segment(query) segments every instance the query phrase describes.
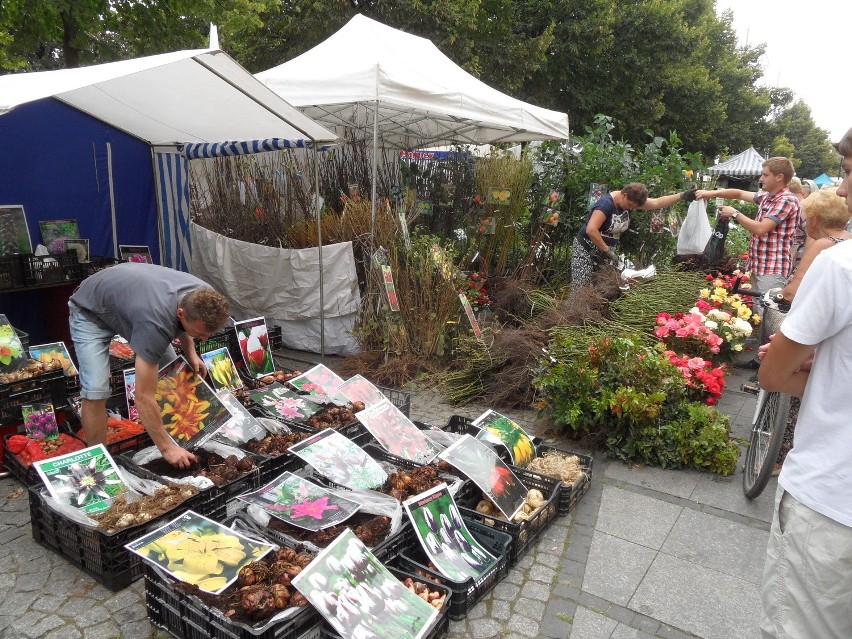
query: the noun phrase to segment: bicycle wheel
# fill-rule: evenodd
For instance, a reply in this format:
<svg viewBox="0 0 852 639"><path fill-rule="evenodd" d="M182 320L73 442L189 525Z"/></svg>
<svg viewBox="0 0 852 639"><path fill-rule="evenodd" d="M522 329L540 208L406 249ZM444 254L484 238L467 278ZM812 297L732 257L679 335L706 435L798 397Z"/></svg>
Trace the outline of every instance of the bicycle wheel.
<svg viewBox="0 0 852 639"><path fill-rule="evenodd" d="M760 495L769 481L782 443L790 406L791 396L784 393L761 391L763 403L753 424L748 450L746 454L743 477L743 491L748 498L754 498Z"/></svg>

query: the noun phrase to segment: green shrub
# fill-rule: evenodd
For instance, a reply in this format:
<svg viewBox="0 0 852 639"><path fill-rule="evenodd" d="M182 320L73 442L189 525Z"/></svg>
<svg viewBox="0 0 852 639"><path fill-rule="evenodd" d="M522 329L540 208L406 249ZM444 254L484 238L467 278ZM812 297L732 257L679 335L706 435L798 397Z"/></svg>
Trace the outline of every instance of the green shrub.
<svg viewBox="0 0 852 639"><path fill-rule="evenodd" d="M688 400L685 378L658 350L642 346L640 342L626 337L603 338L584 344L561 331L562 337L551 342L548 354L537 371L534 383L539 393L540 405L556 426L579 435L589 435L604 445L609 455L627 462L659 466L666 468L691 467L723 474L733 474L740 450L731 438L728 419L710 406Z"/></svg>

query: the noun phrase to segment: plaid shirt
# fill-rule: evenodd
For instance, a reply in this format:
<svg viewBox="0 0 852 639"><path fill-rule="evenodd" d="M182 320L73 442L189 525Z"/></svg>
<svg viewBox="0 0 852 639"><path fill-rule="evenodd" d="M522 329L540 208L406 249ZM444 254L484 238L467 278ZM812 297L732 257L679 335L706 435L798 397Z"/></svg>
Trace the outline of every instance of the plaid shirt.
<svg viewBox="0 0 852 639"><path fill-rule="evenodd" d="M788 277L792 269L791 247L793 238L800 215L800 204L794 194L786 187L773 195L766 193L755 195L754 202L759 205L755 220L759 222L766 218L776 221L776 227L761 237L752 234L748 252L750 272L754 275L778 274Z"/></svg>

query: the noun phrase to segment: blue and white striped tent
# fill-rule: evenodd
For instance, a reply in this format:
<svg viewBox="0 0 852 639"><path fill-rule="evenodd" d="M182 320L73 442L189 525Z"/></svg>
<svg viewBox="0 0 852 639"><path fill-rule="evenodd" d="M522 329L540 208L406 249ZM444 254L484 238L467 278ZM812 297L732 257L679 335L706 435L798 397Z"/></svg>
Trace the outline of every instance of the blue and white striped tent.
<svg viewBox="0 0 852 639"><path fill-rule="evenodd" d="M307 117L270 90L222 51L202 49L177 52L81 68L0 76L0 137L4 142L0 158L0 203L24 205L34 245L39 241L39 220L76 217L82 236L89 238L92 255L117 255L118 244L148 244L160 264L187 271L190 260L188 161L193 158L233 155L297 147L319 147L335 143L336 135Z"/></svg>

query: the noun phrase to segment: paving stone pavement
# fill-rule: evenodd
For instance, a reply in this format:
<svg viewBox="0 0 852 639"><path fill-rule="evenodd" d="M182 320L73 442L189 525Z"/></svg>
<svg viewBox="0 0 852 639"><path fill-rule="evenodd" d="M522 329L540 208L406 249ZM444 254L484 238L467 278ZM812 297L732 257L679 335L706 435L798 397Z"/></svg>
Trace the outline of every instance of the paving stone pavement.
<svg viewBox="0 0 852 639"><path fill-rule="evenodd" d="M757 639L760 614L759 587L776 483L774 479L761 497L749 502L741 492L741 472L726 478L699 472L630 467L596 454L591 487L570 516L558 517L507 576L471 610L467 618L450 624L449 639L687 639ZM35 543L31 536L27 491L13 478L0 479L0 593L0 639L160 639L168 636L147 622L142 580L118 593L112 593L57 555ZM411 419L443 425L455 413L474 418L486 409L482 406L451 407L434 388L412 391ZM718 407L731 418L734 434L746 439L755 397L737 390L746 377L735 370ZM536 419L533 411L505 411L536 433ZM558 445L576 450L569 441Z"/></svg>

